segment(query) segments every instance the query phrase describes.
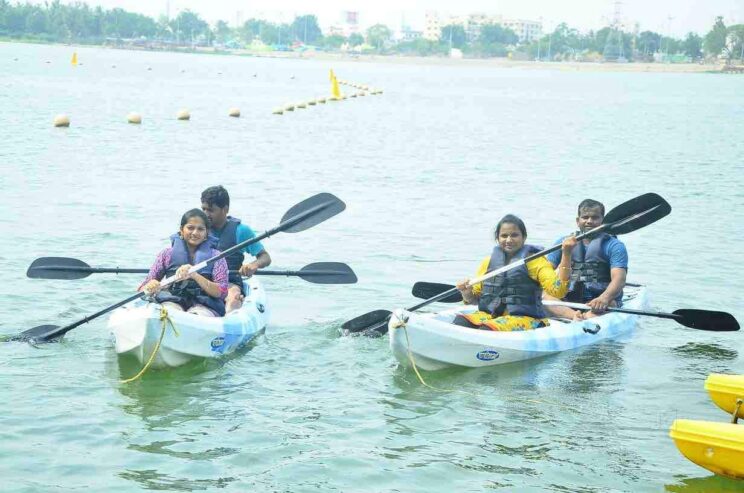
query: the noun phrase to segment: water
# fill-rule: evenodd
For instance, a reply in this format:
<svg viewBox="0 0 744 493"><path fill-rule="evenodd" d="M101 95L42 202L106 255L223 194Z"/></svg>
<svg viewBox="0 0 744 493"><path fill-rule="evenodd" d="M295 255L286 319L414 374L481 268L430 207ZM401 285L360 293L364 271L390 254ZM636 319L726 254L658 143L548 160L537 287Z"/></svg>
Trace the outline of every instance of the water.
<svg viewBox="0 0 744 493"><path fill-rule="evenodd" d="M12 334L43 323L68 324L129 295L141 277L97 275L76 282L31 280L23 274L34 258L53 255L79 258L94 266L148 267L204 188L221 182L232 193L232 212L260 231L276 226L287 208L313 194L328 190L347 202L346 212L303 233L279 234L264 242L278 268L294 269L319 260L351 264L361 280L354 286L319 286L291 278L265 278L274 314L266 336L237 358L151 374L128 386L118 382L140 368L117 362L102 317L71 332L63 343L39 347L15 343L0 344L0 475L3 491L139 490L314 491L545 491L734 491L740 484L716 478L681 457L666 434L674 417L727 420L706 396L702 383L709 372L744 372L744 335L693 331L668 321L645 318L631 337L525 364L493 369L447 371L424 375L429 384L451 392L432 391L392 360L386 340L340 337L340 323L370 310L413 305L410 289L414 281L453 282L472 273L491 247L492 228L502 214L513 211L526 221L531 243L546 244L572 229L576 203L586 197L601 199L610 207L646 191L658 192L674 206L670 217L624 238L631 255L630 280L649 285L655 308L669 311L684 307L725 310L744 320L741 278L744 199L741 162L744 155L744 78L707 74L596 73L494 68L482 65L425 65L268 59L77 49L82 66L70 67L71 47L0 44L0 228L8 244L0 258L6 275L0 291L0 334ZM327 94L329 67L342 78L385 89L385 94L315 107L280 116L271 115L271 108ZM73 126L55 130L50 122L56 113L69 113ZM142 126L125 124L130 110L143 113ZM192 121L179 123L174 116L181 107L191 109ZM234 105L243 111L240 120L226 117Z"/></svg>

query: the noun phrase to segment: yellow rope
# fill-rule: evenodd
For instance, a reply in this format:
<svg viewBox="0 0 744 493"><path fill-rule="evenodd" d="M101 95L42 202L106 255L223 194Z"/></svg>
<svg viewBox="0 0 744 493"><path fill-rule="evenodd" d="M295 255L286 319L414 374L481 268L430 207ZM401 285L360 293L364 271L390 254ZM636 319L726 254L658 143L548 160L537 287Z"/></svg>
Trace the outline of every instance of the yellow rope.
<svg viewBox="0 0 744 493"><path fill-rule="evenodd" d="M122 380L119 382L123 384L132 382L142 377L147 371L154 360L157 353L160 347L166 331L167 325L170 324L177 338L179 335L178 331L166 308L161 305L161 309L159 319L161 323L161 333L158 341L150 356L144 366L136 375L128 379Z"/></svg>

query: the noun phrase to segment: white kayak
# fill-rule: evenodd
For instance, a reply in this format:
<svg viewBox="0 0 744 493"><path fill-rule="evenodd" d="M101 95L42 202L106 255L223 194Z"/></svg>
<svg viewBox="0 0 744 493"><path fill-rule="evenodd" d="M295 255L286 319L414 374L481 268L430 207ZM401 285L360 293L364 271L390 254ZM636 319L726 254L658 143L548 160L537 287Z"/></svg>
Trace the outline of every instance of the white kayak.
<svg viewBox="0 0 744 493"><path fill-rule="evenodd" d="M206 317L175 310L168 311L168 315L176 330L167 322L162 340L150 368L164 368L180 366L196 358L218 358L234 352L247 344L265 330L270 315L266 299L266 294L259 280L254 277L244 280L246 296L242 307L222 317ZM160 340L164 322L161 319L161 304L137 300L114 311L109 318L108 324L117 354L134 356L143 365L148 361Z"/></svg>
<svg viewBox="0 0 744 493"><path fill-rule="evenodd" d="M461 327L452 323L457 314L477 311L477 305L461 305L457 308L435 313L420 313L397 310L393 312L388 325L389 343L394 356L402 364L410 367L412 358L417 368L432 371L452 367L481 367L498 365L527 360L578 348L621 335L632 330L637 322L637 315L613 312L585 321L570 322L551 319L549 326L529 331L502 332ZM627 287L624 292L623 308L642 310L647 308L647 295L645 286Z"/></svg>

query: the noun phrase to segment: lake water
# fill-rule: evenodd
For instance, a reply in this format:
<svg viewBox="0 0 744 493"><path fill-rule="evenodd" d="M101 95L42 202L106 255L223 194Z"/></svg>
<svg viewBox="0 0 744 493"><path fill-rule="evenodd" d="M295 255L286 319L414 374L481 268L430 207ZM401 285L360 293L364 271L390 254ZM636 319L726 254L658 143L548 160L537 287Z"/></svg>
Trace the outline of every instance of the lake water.
<svg viewBox="0 0 744 493"><path fill-rule="evenodd" d="M357 286L320 286L292 278L265 278L274 316L271 325L253 348L227 361L146 374L140 382L119 384L139 367L118 363L102 317L69 333L62 343L38 347L17 343L0 344L0 491L369 491L736 491L742 484L718 478L681 457L667 434L676 417L725 421L728 417L709 401L702 384L710 372L744 373L744 334L692 331L673 322L645 317L630 337L518 366L425 373L427 383L450 392L431 391L393 360L385 339L342 337L340 323L370 310L413 305L410 288L415 281L452 282L471 275L492 246L492 228L504 213L516 213L526 221L531 242L544 245L573 229L576 204L585 197L600 199L610 208L643 192L658 192L673 205L671 216L623 238L630 251L629 280L649 285L654 308L669 311L685 307L724 310L744 321L741 273L744 230L744 78L731 75L585 72L497 68L478 64L420 65L299 60L77 49L82 66L70 66L73 47L0 44L0 228L8 245L0 255L5 278L0 289L0 334L10 335L42 323L68 324L132 294L142 276L95 275L78 281L27 280L25 269L38 256L72 256L95 266L148 267L205 187L222 183L232 194L232 212L260 231L274 227L289 207L317 192L333 192L349 206L343 214L300 234L278 234L264 241L276 268L296 269L315 261L348 262L360 277ZM382 88L385 93L272 116L271 108L328 94L330 67L343 79ZM71 128L52 128L52 118L60 112L71 116ZM144 115L141 127L125 123L130 110ZM181 108L191 109L191 122L175 120ZM227 118L229 107L241 108L241 119Z"/></svg>

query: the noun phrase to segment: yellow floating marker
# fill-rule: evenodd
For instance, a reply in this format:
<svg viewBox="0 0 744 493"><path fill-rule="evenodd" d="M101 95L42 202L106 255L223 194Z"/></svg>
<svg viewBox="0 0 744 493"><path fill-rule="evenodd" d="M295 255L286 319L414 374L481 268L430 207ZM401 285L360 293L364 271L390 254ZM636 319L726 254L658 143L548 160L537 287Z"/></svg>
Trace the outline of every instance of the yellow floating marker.
<svg viewBox="0 0 744 493"><path fill-rule="evenodd" d="M142 120L142 118L140 114L135 112L131 112L127 115L127 119L128 123L133 124L141 124Z"/></svg>
<svg viewBox="0 0 744 493"><path fill-rule="evenodd" d="M332 78L331 85L331 92L333 99L337 100L341 98L341 93L339 87L338 80L334 77Z"/></svg>
<svg viewBox="0 0 744 493"><path fill-rule="evenodd" d="M364 92L360 92L358 95L359 97L363 97L367 95L367 93L363 91Z"/></svg>
<svg viewBox="0 0 744 493"><path fill-rule="evenodd" d="M310 100L307 102L307 106L308 105L312 106L317 104L317 101L315 100Z"/></svg>
<svg viewBox="0 0 744 493"><path fill-rule="evenodd" d="M241 115L241 113L239 109L234 107L232 108L230 108L229 113L228 113L230 117L239 118Z"/></svg>
<svg viewBox="0 0 744 493"><path fill-rule="evenodd" d="M68 116L63 114L58 114L60 115L56 115L53 122L55 127L69 127L70 123L70 120Z"/></svg>
<svg viewBox="0 0 744 493"><path fill-rule="evenodd" d="M272 114L278 115L282 115L284 111L284 109L280 107L276 107L272 112Z"/></svg>
<svg viewBox="0 0 744 493"><path fill-rule="evenodd" d="M354 98L358 97L357 96L357 93L353 93L349 95L349 97Z"/></svg>
<svg viewBox="0 0 744 493"><path fill-rule="evenodd" d="M295 106L291 104L289 104L284 107L284 111L293 111L295 110Z"/></svg>
<svg viewBox="0 0 744 493"><path fill-rule="evenodd" d="M185 109L181 109L177 114L177 119L180 120L190 120L190 112Z"/></svg>
<svg viewBox="0 0 744 493"><path fill-rule="evenodd" d="M71 59L71 63L73 66L77 66L78 64L78 59L76 51L75 53L74 51Z"/></svg>
<svg viewBox="0 0 744 493"><path fill-rule="evenodd" d="M305 109L307 105L306 104L305 102L300 102L300 103L295 104L296 108L302 109Z"/></svg>
<svg viewBox="0 0 744 493"><path fill-rule="evenodd" d="M326 98L322 97L317 99L317 103L322 104L326 104Z"/></svg>

